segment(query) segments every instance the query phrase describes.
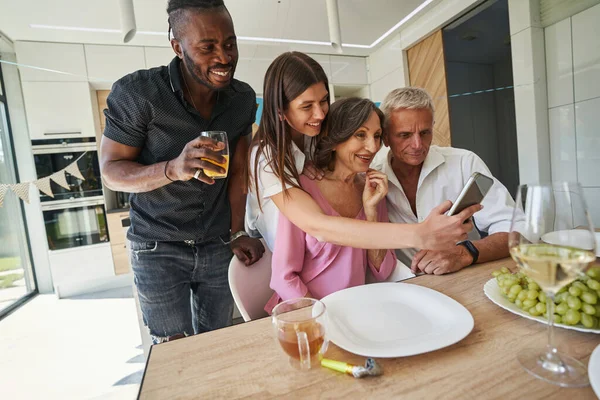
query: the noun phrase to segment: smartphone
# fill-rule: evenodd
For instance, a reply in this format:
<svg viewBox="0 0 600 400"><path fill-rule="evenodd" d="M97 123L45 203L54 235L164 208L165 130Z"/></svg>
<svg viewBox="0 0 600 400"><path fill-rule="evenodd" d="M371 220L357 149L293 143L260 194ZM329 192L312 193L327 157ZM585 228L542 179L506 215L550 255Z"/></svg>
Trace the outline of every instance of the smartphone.
<svg viewBox="0 0 600 400"><path fill-rule="evenodd" d="M493 184L493 179L487 176L477 172L474 172L465 185L454 203L446 215L451 216L459 213L466 208L473 205L481 203Z"/></svg>

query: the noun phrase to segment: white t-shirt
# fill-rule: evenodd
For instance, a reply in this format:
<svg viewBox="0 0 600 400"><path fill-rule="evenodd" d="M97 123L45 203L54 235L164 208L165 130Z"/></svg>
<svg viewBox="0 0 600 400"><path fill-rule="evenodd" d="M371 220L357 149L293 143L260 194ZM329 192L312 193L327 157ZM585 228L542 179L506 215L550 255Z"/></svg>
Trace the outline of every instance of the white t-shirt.
<svg viewBox="0 0 600 400"><path fill-rule="evenodd" d="M267 163L265 155L261 154L258 167L258 197L255 192L255 186L254 179L252 179L247 197L245 221L246 231L252 236L257 236L257 232L264 238L270 250L274 249L278 223L279 210L270 197L283 192L283 187L280 180L273 172L271 168ZM292 155L296 169L300 174L303 170L306 157L304 153L292 141ZM250 167L251 177L254 173L254 164L258 148L255 146L251 152L249 165ZM258 199L259 197L261 201L262 213L259 207ZM290 185L286 185L286 189L292 188Z"/></svg>
<svg viewBox="0 0 600 400"><path fill-rule="evenodd" d="M392 154L389 147L383 147L377 154L370 166L385 173L388 178L388 188L387 201L389 218L391 222L402 223L416 223L421 222L428 216L432 209L446 200L455 201L463 187L474 172L478 172L494 179L494 183L481 204L485 207L474 215L474 222L478 229L491 235L498 232L509 232L514 205L513 199L506 188L496 179L492 176L490 171L482 160L474 153L467 150L448 147L441 147L433 145L430 149L423 165L419 179L416 197L416 206L417 216L413 213L403 189L391 167L391 160ZM399 249L395 251L399 260L409 266L417 249ZM481 238L475 229L469 235L469 240L475 240Z"/></svg>

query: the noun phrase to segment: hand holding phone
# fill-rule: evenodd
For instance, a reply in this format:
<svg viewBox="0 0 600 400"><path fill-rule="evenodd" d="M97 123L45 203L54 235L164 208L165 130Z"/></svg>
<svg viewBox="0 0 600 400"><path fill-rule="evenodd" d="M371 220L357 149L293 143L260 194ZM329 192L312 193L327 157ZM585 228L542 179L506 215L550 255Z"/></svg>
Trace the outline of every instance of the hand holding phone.
<svg viewBox="0 0 600 400"><path fill-rule="evenodd" d="M493 179L487 176L477 172L474 172L471 176L463 188L456 200L446 214L446 215L451 216L459 213L466 208L473 205L481 203L493 184Z"/></svg>

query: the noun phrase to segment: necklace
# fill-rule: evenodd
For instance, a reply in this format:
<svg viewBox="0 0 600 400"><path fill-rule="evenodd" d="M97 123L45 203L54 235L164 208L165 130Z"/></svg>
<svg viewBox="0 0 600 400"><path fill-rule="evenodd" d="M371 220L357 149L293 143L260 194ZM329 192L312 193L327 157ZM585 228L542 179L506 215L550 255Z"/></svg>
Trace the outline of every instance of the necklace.
<svg viewBox="0 0 600 400"><path fill-rule="evenodd" d="M185 75L182 67L180 63L180 69L184 83L185 86L189 97L190 97L190 99L194 108L198 111L197 107L196 106L190 90L186 80Z"/></svg>

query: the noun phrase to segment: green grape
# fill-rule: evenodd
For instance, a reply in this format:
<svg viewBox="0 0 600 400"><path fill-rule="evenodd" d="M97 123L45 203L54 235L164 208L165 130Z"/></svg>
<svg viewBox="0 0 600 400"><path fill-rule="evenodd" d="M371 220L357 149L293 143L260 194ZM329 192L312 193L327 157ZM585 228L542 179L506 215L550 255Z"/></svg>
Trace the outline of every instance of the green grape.
<svg viewBox="0 0 600 400"><path fill-rule="evenodd" d="M564 322L569 325L576 325L581 319L581 315L577 310L571 309L570 309L565 315L563 319Z"/></svg>
<svg viewBox="0 0 600 400"><path fill-rule="evenodd" d="M580 281L576 281L571 284L572 287L575 287L579 289L583 292L589 291L590 289L586 284Z"/></svg>
<svg viewBox="0 0 600 400"><path fill-rule="evenodd" d="M584 304L583 302L581 311L584 313L592 316L596 314L596 307L593 306L593 305L585 303Z"/></svg>
<svg viewBox="0 0 600 400"><path fill-rule="evenodd" d="M598 300L598 296L593 292L585 292L580 295L582 301L583 299L583 302L594 305L597 304Z"/></svg>
<svg viewBox="0 0 600 400"><path fill-rule="evenodd" d="M567 292L562 292L564 293L560 293L555 296L555 303L558 304L565 302L566 302L566 300L569 295L569 293Z"/></svg>
<svg viewBox="0 0 600 400"><path fill-rule="evenodd" d="M515 305L520 309L524 308L523 307L523 301L521 299L517 298L515 301Z"/></svg>
<svg viewBox="0 0 600 400"><path fill-rule="evenodd" d="M567 287L566 286L562 287L562 288L558 290L557 295L560 294L565 293L567 291Z"/></svg>
<svg viewBox="0 0 600 400"><path fill-rule="evenodd" d="M567 303L570 309L574 310L578 310L581 308L582 304L582 303L578 297L573 296L569 296L567 299Z"/></svg>
<svg viewBox="0 0 600 400"><path fill-rule="evenodd" d="M502 267L500 270L501 272L506 274L510 274L510 270L506 267Z"/></svg>
<svg viewBox="0 0 600 400"><path fill-rule="evenodd" d="M519 284L515 284L511 286L509 292L510 294L514 294L515 298L523 289Z"/></svg>
<svg viewBox="0 0 600 400"><path fill-rule="evenodd" d="M545 314L546 312L546 304L539 302L541 303L537 303L535 307L537 311L541 314ZM595 310L594 311L595 313Z"/></svg>
<svg viewBox="0 0 600 400"><path fill-rule="evenodd" d="M529 284L528 289L530 290L534 290L539 291L540 289L539 285L533 281Z"/></svg>
<svg viewBox="0 0 600 400"><path fill-rule="evenodd" d="M587 328L595 328L593 327L597 324L596 323L595 317L591 316L587 314L581 314L581 323Z"/></svg>
<svg viewBox="0 0 600 400"><path fill-rule="evenodd" d="M587 286L591 289L596 291L600 290L600 282L592 278L589 278L587 282Z"/></svg>
<svg viewBox="0 0 600 400"><path fill-rule="evenodd" d="M539 292L536 290L529 290L527 297L529 299L534 300L532 299L537 299L539 295Z"/></svg>
<svg viewBox="0 0 600 400"><path fill-rule="evenodd" d="M581 289L577 287L572 285L568 290L569 293L573 296L577 297L581 295L582 294L582 290Z"/></svg>
<svg viewBox="0 0 600 400"><path fill-rule="evenodd" d="M562 317L560 315L554 314L553 317L554 319L554 323L558 324L562 322Z"/></svg>
<svg viewBox="0 0 600 400"><path fill-rule="evenodd" d="M589 269L586 274L590 277L597 280L600 279L600 268L596 267Z"/></svg>
<svg viewBox="0 0 600 400"><path fill-rule="evenodd" d="M497 277L503 273L499 270L496 270L492 272L493 277Z"/></svg>
<svg viewBox="0 0 600 400"><path fill-rule="evenodd" d="M535 316L540 316L541 314L537 309L536 307L531 307L528 311L530 315Z"/></svg>
<svg viewBox="0 0 600 400"><path fill-rule="evenodd" d="M523 301L523 305L525 309L529 309L535 306L538 302L536 299L527 299Z"/></svg>
<svg viewBox="0 0 600 400"><path fill-rule="evenodd" d="M526 300L527 298L528 291L527 290L523 290L518 293L517 298L518 299L522 301Z"/></svg>
<svg viewBox="0 0 600 400"><path fill-rule="evenodd" d="M556 306L556 310L555 310L559 315L563 316L567 313L569 309L568 304L563 302Z"/></svg>
<svg viewBox="0 0 600 400"><path fill-rule="evenodd" d="M540 292L539 297L538 295L538 300L542 303L546 303L547 297L545 293L544 292Z"/></svg>

